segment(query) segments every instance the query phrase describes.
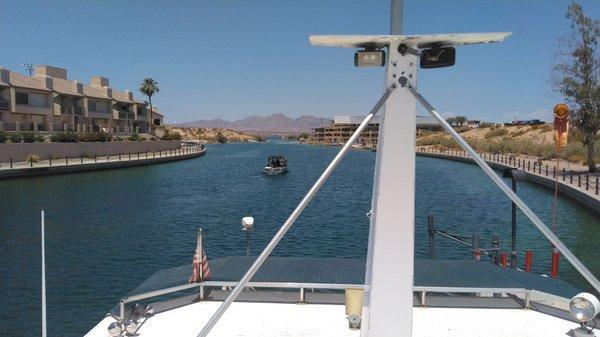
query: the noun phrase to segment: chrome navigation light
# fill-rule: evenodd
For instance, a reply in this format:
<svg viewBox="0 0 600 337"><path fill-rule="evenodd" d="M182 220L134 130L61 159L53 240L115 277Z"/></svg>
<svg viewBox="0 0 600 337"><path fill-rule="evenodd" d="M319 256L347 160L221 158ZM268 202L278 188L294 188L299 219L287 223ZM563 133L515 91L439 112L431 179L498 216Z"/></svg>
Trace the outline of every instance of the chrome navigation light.
<svg viewBox="0 0 600 337"><path fill-rule="evenodd" d="M108 327L108 333L110 337L117 337L121 335L122 333L122 327L120 323L116 322L112 322Z"/></svg>
<svg viewBox="0 0 600 337"><path fill-rule="evenodd" d="M594 318L600 311L600 301L593 295L589 293L584 292L576 295L570 300L569 305L569 310L573 317L582 323L588 322Z"/></svg>

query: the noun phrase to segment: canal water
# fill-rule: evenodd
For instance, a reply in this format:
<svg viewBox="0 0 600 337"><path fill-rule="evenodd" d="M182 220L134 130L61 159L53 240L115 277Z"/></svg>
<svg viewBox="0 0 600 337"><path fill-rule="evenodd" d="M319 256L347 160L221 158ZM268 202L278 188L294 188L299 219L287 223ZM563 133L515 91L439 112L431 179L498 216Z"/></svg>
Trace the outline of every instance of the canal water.
<svg viewBox="0 0 600 337"><path fill-rule="evenodd" d="M81 336L97 323L118 300L157 270L191 262L197 229L200 225L205 231L205 249L209 258L246 254L245 234L241 230L241 218L248 215L255 218L251 250L256 255L266 244L340 148L319 147L280 142L268 143L208 145L206 156L190 160L142 167L12 180L0 182L0 327L11 336L40 335L40 244L39 211L43 206L47 214L46 234L48 307L48 328L50 336ZM438 227L460 235L482 234L482 246L489 246L490 235L499 234L501 246L508 248L510 237L510 202L475 165L417 156L416 248L415 255L420 258L428 257L427 230L427 215L433 215ZM366 255L370 204L375 153L357 150L350 153L276 249L274 256L361 257ZM559 235L573 251L596 275L600 275L600 261L593 256L600 246L600 221L598 216L568 199L560 198L558 206ZM519 213L518 244L520 265L524 249L534 249L534 273L549 274L550 245L523 215ZM553 191L525 182L519 184L519 194L542 219L550 224ZM290 171L286 176L263 176L260 172L269 154L285 154L288 158ZM438 258L470 259L470 250L440 236L436 241ZM560 277L582 288L588 287L563 258L560 267Z"/></svg>

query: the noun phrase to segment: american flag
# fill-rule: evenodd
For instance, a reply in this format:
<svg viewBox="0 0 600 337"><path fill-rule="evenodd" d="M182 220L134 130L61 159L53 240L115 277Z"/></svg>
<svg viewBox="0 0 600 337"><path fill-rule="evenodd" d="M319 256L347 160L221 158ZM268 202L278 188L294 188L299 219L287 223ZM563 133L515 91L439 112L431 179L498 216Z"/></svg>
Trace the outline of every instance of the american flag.
<svg viewBox="0 0 600 337"><path fill-rule="evenodd" d="M196 283L211 279L211 273L209 267L207 257L203 250L202 253L202 260L200 265L200 256L199 252L195 252L193 260L193 269L192 274L189 280L189 283ZM200 274L200 269L202 271Z"/></svg>

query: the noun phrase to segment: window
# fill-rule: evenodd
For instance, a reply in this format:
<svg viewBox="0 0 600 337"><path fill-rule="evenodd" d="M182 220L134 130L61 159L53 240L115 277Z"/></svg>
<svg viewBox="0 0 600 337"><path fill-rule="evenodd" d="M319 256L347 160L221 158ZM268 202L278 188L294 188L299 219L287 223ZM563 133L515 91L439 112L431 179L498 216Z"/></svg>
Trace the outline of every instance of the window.
<svg viewBox="0 0 600 337"><path fill-rule="evenodd" d="M89 101L88 102L88 111L92 112L96 111L96 102L91 100Z"/></svg>
<svg viewBox="0 0 600 337"><path fill-rule="evenodd" d="M29 105L35 107L43 108L48 107L48 95L44 94L36 93L29 93Z"/></svg>
<svg viewBox="0 0 600 337"><path fill-rule="evenodd" d="M108 106L107 102L102 101L98 101L97 103L96 101L96 110L94 111L104 113L108 112Z"/></svg>
<svg viewBox="0 0 600 337"><path fill-rule="evenodd" d="M24 105L28 105L29 104L28 95L27 93L18 93L18 91L15 95L16 99L16 104Z"/></svg>

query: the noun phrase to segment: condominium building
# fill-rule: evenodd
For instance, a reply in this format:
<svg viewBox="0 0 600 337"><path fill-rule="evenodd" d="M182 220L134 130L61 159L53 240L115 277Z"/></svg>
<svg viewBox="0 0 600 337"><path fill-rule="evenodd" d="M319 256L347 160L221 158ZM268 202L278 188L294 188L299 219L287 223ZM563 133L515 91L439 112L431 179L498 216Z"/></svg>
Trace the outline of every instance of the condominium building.
<svg viewBox="0 0 600 337"><path fill-rule="evenodd" d="M9 131L73 131L77 132L98 131L117 133L144 133L149 131L150 122L156 125L162 125L162 115L157 119L158 114L151 122L146 102L135 99L131 90L119 91L110 87L108 78L95 76L91 78L89 84L84 84L78 81L67 79L67 69L44 65L35 67L33 76L26 76L0 67L0 130Z"/></svg>
<svg viewBox="0 0 600 337"><path fill-rule="evenodd" d="M348 141L365 117L349 116L336 116L329 125L312 129L312 133L307 142L311 144L324 145L340 145ZM364 148L376 148L377 144L379 127L379 117L374 117L371 122L358 138L353 146ZM417 116L417 131L427 129L436 130L441 128L437 122L432 117Z"/></svg>

